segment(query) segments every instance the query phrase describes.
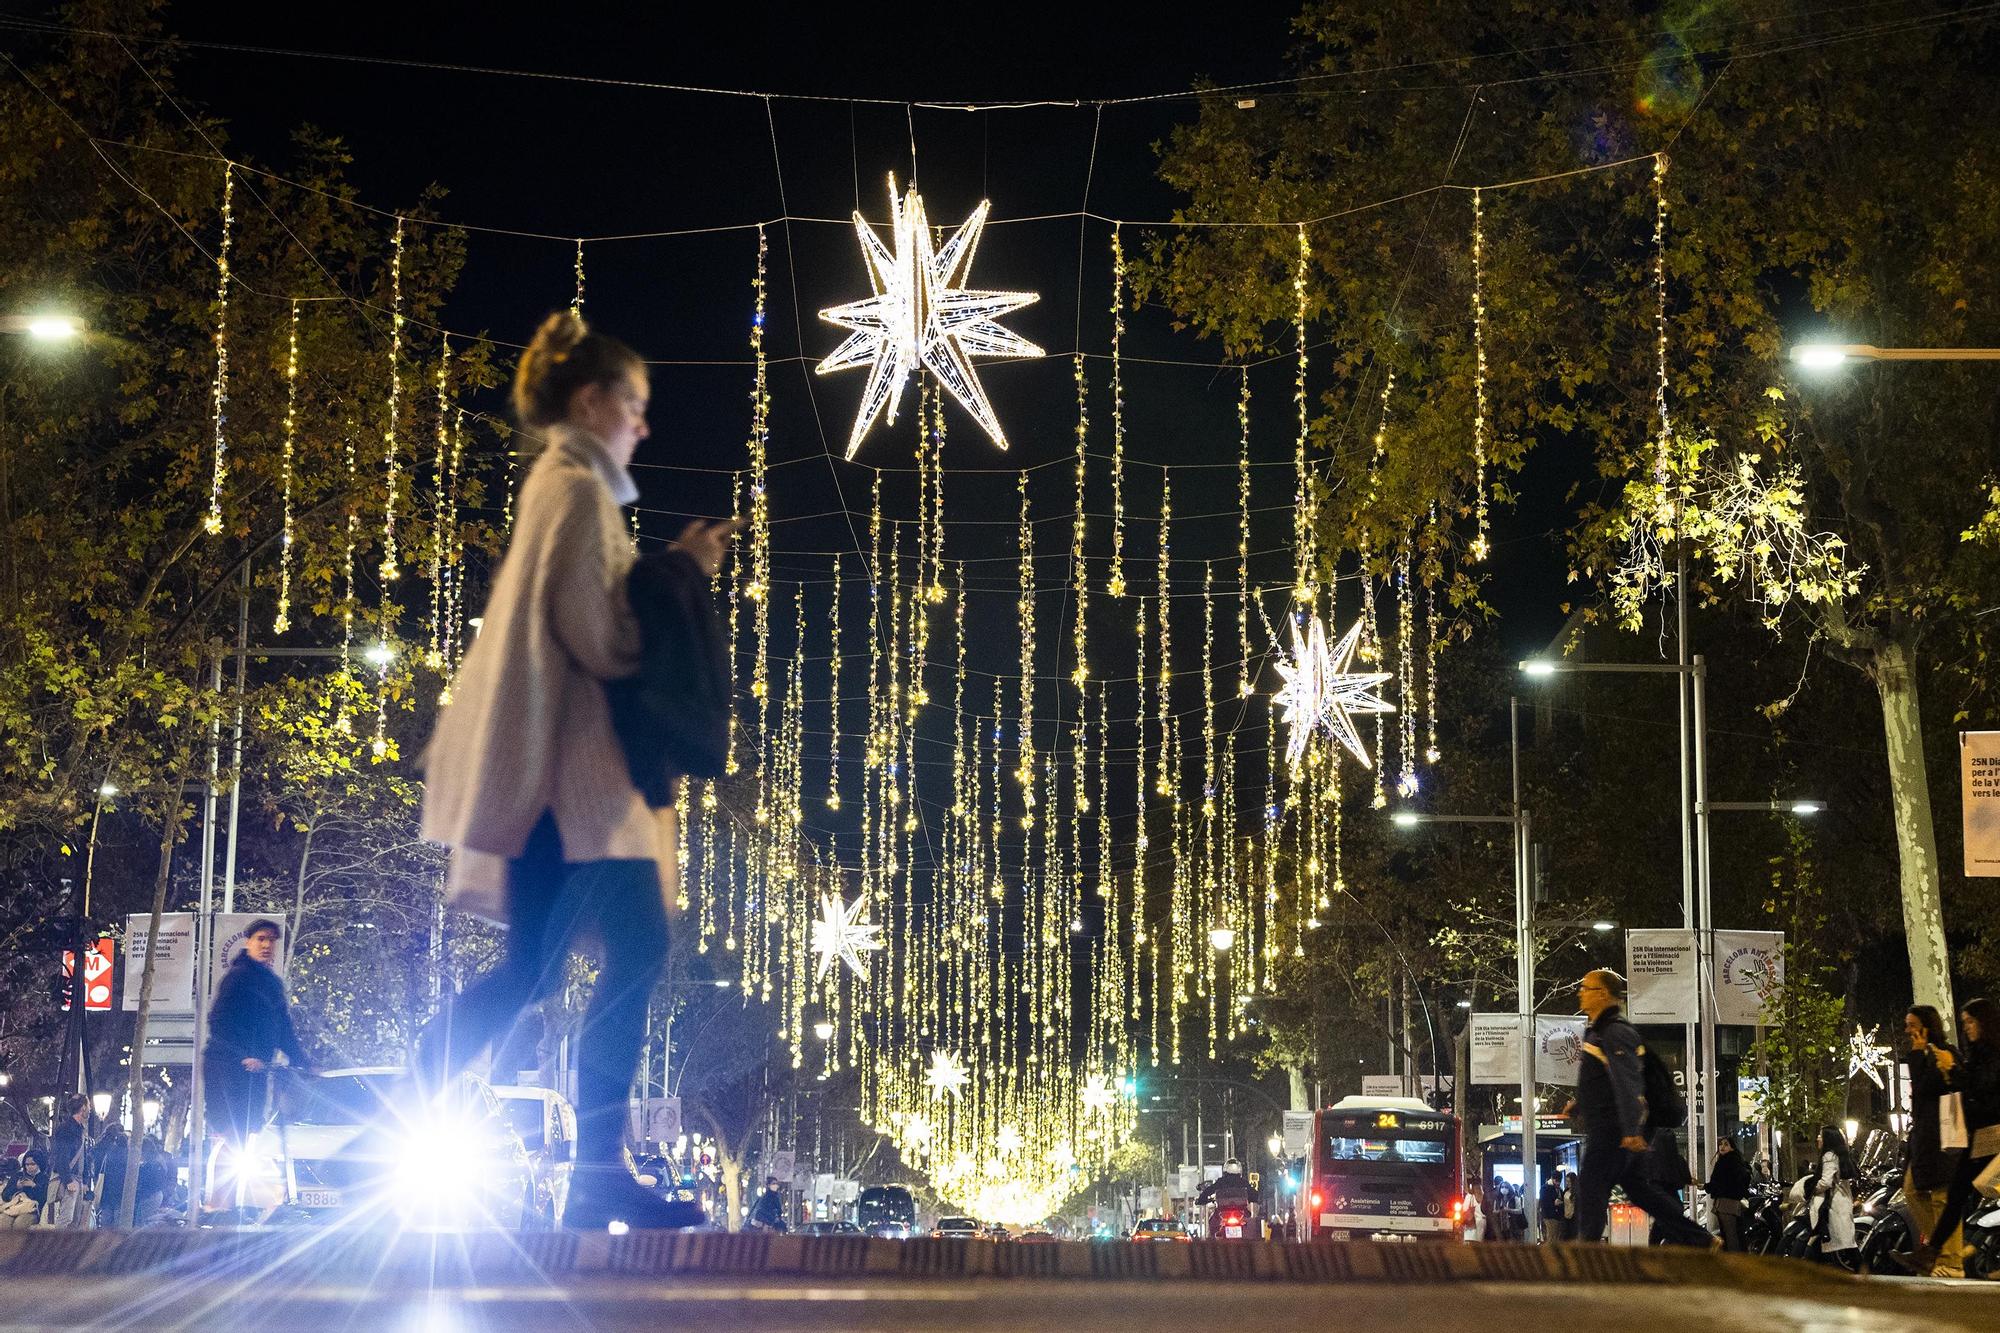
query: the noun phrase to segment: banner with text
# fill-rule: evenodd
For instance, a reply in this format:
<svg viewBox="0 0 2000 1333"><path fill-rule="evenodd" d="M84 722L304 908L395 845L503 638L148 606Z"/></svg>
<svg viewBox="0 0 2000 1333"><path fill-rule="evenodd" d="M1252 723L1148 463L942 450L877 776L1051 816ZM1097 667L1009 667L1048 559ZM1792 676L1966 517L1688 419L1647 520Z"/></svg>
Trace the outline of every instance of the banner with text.
<svg viewBox="0 0 2000 1333"><path fill-rule="evenodd" d="M194 1011L195 913L164 913L161 918L150 1012L155 1015L192 1015ZM138 1010L143 973L148 955L154 951L150 930L151 913L128 915L122 1008L129 1013Z"/></svg>
<svg viewBox="0 0 2000 1333"><path fill-rule="evenodd" d="M1586 1020L1580 1016L1569 1017L1538 1015L1536 1019L1537 1043L1535 1075L1537 1083L1575 1086Z"/></svg>
<svg viewBox="0 0 2000 1333"><path fill-rule="evenodd" d="M1473 1013L1469 1035L1471 1080L1474 1085L1518 1085L1521 1077L1520 1056L1522 1025L1520 1016L1510 1013Z"/></svg>
<svg viewBox="0 0 2000 1333"><path fill-rule="evenodd" d="M2000 877L2000 731L1961 732L1961 783L1963 816L1964 874L1969 877Z"/></svg>
<svg viewBox="0 0 2000 1333"><path fill-rule="evenodd" d="M1715 1021L1722 1024L1755 1025L1764 1023L1766 1006L1783 983L1783 933L1758 931L1715 931L1714 936L1715 998Z"/></svg>
<svg viewBox="0 0 2000 1333"><path fill-rule="evenodd" d="M1697 960L1694 933L1683 929L1634 929L1626 931L1626 972L1628 992L1624 1007L1626 1020L1635 1023L1690 1023L1697 1020Z"/></svg>

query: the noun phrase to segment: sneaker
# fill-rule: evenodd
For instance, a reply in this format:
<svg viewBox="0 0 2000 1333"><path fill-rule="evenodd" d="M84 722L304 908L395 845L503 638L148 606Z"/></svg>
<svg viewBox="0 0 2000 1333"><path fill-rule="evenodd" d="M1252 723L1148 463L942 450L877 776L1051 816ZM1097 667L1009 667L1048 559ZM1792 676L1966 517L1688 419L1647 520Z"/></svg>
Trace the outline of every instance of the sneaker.
<svg viewBox="0 0 2000 1333"><path fill-rule="evenodd" d="M579 1168L574 1176L561 1223L566 1229L591 1231L658 1230L679 1228L689 1225L682 1211L643 1187L621 1168Z"/></svg>

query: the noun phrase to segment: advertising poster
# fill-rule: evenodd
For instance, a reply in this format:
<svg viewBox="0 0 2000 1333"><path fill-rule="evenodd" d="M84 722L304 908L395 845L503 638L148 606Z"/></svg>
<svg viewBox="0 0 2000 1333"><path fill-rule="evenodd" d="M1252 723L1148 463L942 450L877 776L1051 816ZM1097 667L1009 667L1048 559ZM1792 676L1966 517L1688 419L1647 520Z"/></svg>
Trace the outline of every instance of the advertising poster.
<svg viewBox="0 0 2000 1333"><path fill-rule="evenodd" d="M1626 975L1629 992L1624 1007L1626 1019L1632 1023L1690 1023L1697 1020L1697 958L1693 932L1682 929L1635 929L1626 931Z"/></svg>
<svg viewBox="0 0 2000 1333"><path fill-rule="evenodd" d="M1964 857L1964 874L1969 877L2000 877L2000 731L1961 732L1961 775Z"/></svg>

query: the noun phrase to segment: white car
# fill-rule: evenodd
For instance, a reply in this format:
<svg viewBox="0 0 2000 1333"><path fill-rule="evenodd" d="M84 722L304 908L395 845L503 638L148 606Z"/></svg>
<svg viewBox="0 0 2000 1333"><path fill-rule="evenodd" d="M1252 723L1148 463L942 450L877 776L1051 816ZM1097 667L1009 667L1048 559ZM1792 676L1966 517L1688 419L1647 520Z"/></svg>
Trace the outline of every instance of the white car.
<svg viewBox="0 0 2000 1333"><path fill-rule="evenodd" d="M536 1226L552 1230L561 1218L573 1176L577 1127L576 1111L569 1101L553 1089L522 1085L494 1085L491 1090L527 1154L535 1177L538 1217Z"/></svg>
<svg viewBox="0 0 2000 1333"><path fill-rule="evenodd" d="M531 1163L492 1089L474 1075L462 1075L426 1106L414 1102L405 1070L374 1067L336 1070L286 1081L278 1120L264 1128L241 1161L219 1156L219 1171L243 1181L245 1195L263 1203L276 1195L290 1200L284 1214L301 1221L389 1222L408 1227L521 1229L539 1226L544 1215Z"/></svg>

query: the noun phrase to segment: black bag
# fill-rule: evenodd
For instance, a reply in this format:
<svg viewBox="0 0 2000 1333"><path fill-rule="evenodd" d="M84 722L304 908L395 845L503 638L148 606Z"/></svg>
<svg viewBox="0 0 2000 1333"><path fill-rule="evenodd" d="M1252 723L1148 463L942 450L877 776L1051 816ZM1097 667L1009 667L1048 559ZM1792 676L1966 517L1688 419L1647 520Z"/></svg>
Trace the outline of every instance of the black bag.
<svg viewBox="0 0 2000 1333"><path fill-rule="evenodd" d="M626 578L628 599L641 631L641 662L636 676L605 684L612 720L634 785L654 809L671 804L677 777L720 777L726 764L732 685L728 672L725 633L714 607L707 579L686 553L672 550L641 557Z"/></svg>
<svg viewBox="0 0 2000 1333"><path fill-rule="evenodd" d="M1672 1072L1652 1049L1642 1046L1641 1052L1647 1132L1662 1129L1678 1129L1686 1123L1686 1104L1674 1082Z"/></svg>

